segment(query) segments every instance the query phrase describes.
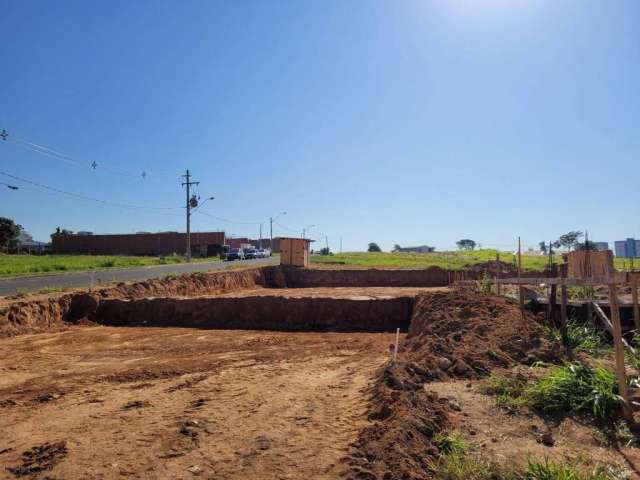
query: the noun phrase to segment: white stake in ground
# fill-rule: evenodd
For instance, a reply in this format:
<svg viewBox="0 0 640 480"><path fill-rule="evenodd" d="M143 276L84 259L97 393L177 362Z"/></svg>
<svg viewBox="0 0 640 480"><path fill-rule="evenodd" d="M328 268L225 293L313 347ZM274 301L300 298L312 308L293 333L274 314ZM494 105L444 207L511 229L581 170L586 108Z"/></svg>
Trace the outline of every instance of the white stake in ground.
<svg viewBox="0 0 640 480"><path fill-rule="evenodd" d="M397 328L396 333L395 348L394 346L393 362L395 363L398 351L399 338L400 328Z"/></svg>

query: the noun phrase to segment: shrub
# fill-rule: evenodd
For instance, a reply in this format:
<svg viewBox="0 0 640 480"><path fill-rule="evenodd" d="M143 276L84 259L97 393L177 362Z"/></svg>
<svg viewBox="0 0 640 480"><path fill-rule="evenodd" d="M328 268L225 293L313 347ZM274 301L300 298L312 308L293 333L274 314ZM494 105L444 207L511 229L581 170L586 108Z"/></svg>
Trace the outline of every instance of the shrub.
<svg viewBox="0 0 640 480"><path fill-rule="evenodd" d="M559 329L554 328L550 330L550 335L553 340L563 343L568 348L585 352L593 355L598 353L603 349L607 347L607 341L603 332L590 325L580 324L576 322L571 322L567 327L566 335L564 339Z"/></svg>
<svg viewBox="0 0 640 480"><path fill-rule="evenodd" d="M479 279L476 282L476 288L478 292L487 294L491 293L492 285L492 281L487 272L484 272L483 276Z"/></svg>
<svg viewBox="0 0 640 480"><path fill-rule="evenodd" d="M442 432L434 436L433 442L443 455L454 454L460 454L467 453L469 449L469 445L463 440L457 432L446 433Z"/></svg>
<svg viewBox="0 0 640 480"><path fill-rule="evenodd" d="M589 413L599 420L605 420L610 419L619 406L619 397L617 393L617 382L614 374L602 367L592 367L584 363L577 362L559 366L553 367L548 375L544 377L528 390L533 406L544 412Z"/></svg>

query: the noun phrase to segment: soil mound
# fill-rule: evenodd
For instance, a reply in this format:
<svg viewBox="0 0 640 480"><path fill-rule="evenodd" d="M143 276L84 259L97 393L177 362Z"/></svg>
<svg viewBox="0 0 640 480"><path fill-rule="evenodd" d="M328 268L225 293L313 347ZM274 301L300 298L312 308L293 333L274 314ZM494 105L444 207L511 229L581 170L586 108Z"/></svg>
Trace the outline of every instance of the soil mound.
<svg viewBox="0 0 640 480"><path fill-rule="evenodd" d="M516 301L503 297L459 290L448 292L437 292L419 296L415 303L408 335L403 348L406 360L413 363L425 372L424 379L429 380L451 377L476 378L489 374L494 367L507 367L517 363L530 364L538 360L553 361L559 357L560 349L545 338L544 331L532 313L526 311L523 317Z"/></svg>
<svg viewBox="0 0 640 480"><path fill-rule="evenodd" d="M517 302L501 297L462 291L428 293L417 298L408 335L395 363L390 363L381 370L372 391L372 406L368 417L375 422L362 431L354 445L356 453L345 459L348 468L345 477L355 480L396 480L432 478L430 464L440 454L432 438L449 424L448 412L459 409L448 400L424 389L424 384L432 380L450 377L476 378L488 375L494 367L502 367L518 363L530 364L538 360L552 360L560 356L560 347L544 339L543 330L532 314L526 312L523 319Z"/></svg>

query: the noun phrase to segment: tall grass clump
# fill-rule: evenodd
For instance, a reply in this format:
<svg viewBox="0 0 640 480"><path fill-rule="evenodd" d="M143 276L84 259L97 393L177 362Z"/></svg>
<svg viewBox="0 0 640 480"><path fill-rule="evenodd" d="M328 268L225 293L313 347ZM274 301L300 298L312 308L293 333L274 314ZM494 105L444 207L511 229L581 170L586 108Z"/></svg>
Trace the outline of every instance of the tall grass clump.
<svg viewBox="0 0 640 480"><path fill-rule="evenodd" d="M528 392L533 406L544 412L585 413L590 414L598 420L603 421L611 418L619 406L618 386L614 374L602 367L593 367L584 363L577 362L553 367L549 373L530 388Z"/></svg>
<svg viewBox="0 0 640 480"><path fill-rule="evenodd" d="M515 477L524 480L615 480L628 478L625 474L615 467L600 464L591 470L586 471L578 469L573 465L560 465L546 458L544 461L537 461L529 460L528 464L524 473Z"/></svg>
<svg viewBox="0 0 640 480"><path fill-rule="evenodd" d="M572 322L567 325L566 335L563 337L559 329L553 328L549 331L552 340L563 343L569 349L581 351L592 355L600 353L603 349L607 347L607 341L603 332L592 326L576 322Z"/></svg>

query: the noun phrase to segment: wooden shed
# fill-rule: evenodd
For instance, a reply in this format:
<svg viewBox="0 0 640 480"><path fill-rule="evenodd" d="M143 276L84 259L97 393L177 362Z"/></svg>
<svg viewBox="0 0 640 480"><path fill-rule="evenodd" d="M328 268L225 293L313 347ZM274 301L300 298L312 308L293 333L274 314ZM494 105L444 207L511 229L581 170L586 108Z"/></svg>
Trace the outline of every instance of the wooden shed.
<svg viewBox="0 0 640 480"><path fill-rule="evenodd" d="M613 253L609 250L602 251L588 250L579 250L568 253L568 278L579 278L602 277L608 278L614 275L615 271L613 257Z"/></svg>
<svg viewBox="0 0 640 480"><path fill-rule="evenodd" d="M309 258L310 244L313 240L301 238L281 237L279 238L280 248L280 263L283 265L289 265L301 267L307 267L309 262Z"/></svg>

